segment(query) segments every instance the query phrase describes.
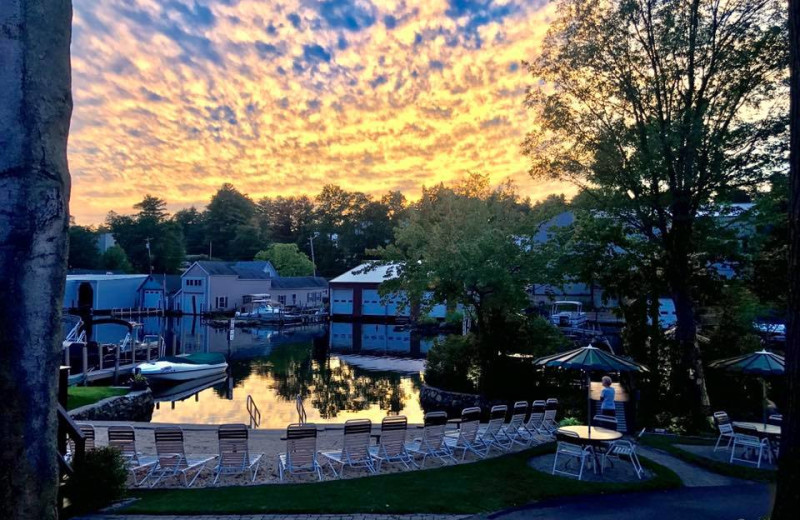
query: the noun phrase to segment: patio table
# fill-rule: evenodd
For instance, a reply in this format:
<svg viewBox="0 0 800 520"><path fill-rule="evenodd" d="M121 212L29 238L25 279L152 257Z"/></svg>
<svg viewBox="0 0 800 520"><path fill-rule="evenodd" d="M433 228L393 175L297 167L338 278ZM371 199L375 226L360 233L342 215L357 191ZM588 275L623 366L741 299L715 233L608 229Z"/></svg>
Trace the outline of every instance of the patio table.
<svg viewBox="0 0 800 520"><path fill-rule="evenodd" d="M770 424L765 424L761 422L752 422L734 421L733 424L734 428L742 428L755 429L758 434L769 436L781 436L781 426Z"/></svg>
<svg viewBox="0 0 800 520"><path fill-rule="evenodd" d="M579 425L569 426L560 427L557 431L569 431L575 433L579 436L578 442L585 445L598 445L605 442L611 442L622 438L623 434L617 431L600 427ZM602 467L599 463L598 453L592 449L595 473L599 467L602 475ZM591 437L588 435L591 430Z"/></svg>

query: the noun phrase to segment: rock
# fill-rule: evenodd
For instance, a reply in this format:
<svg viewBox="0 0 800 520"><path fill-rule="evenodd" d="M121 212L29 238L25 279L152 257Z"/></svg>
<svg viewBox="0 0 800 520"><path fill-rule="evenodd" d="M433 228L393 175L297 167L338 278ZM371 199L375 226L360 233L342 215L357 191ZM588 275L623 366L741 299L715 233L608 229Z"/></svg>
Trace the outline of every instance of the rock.
<svg viewBox="0 0 800 520"><path fill-rule="evenodd" d="M140 391L134 391L122 396L111 397L83 407L77 408L68 412L71 417L75 420L131 421L136 422L147 422L151 420L155 402L150 388Z"/></svg>

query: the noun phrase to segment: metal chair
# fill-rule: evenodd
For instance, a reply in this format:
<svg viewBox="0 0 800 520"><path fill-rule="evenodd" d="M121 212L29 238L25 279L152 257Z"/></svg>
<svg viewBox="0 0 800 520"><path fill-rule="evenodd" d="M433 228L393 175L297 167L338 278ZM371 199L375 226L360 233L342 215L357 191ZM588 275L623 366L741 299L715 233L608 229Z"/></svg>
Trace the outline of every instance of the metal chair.
<svg viewBox="0 0 800 520"><path fill-rule="evenodd" d="M724 438L728 439L727 445L722 449L728 449L733 441L735 434L732 424L726 412L722 411L718 411L713 414L714 419L718 429L719 435L713 451L717 451L720 447L721 442Z"/></svg>
<svg viewBox="0 0 800 520"><path fill-rule="evenodd" d="M765 438L760 438L757 434L757 429L750 427L740 427L740 432L734 433L732 444L731 454L729 462L732 463L736 461L752 464L759 468L761 463L764 451L766 450L767 456L771 463L772 457L769 441ZM758 451L757 461L750 460L743 457L736 457L737 448L742 448L744 454L753 451Z"/></svg>
<svg viewBox="0 0 800 520"><path fill-rule="evenodd" d="M588 445L584 445L580 443L580 437L577 433L570 431L558 430L555 434L557 444L552 473L554 475L558 473L570 476L577 476L580 481L582 479L582 475L587 459L592 460L594 456L594 452L592 447ZM570 458L574 458L580 461L579 471L576 473L568 472L566 463L563 469L557 469L559 457L568 457L568 462Z"/></svg>
<svg viewBox="0 0 800 520"><path fill-rule="evenodd" d="M477 407L470 407L462 410L460 427L458 431L451 434L446 434L445 441L448 446L451 450L463 450L461 460L463 461L468 451L474 454L480 458L485 458L488 453L486 446L482 444L478 438L481 410Z"/></svg>
<svg viewBox="0 0 800 520"><path fill-rule="evenodd" d="M382 419L380 440L378 446L371 446L369 449L372 456L377 462L377 470L379 471L383 462L393 463L394 462L400 462L408 469L416 464L411 455L406 448L407 418L404 416L388 416Z"/></svg>
<svg viewBox="0 0 800 520"><path fill-rule="evenodd" d="M317 433L316 425L311 423L291 424L287 427L286 436L286 442L287 448L286 453L278 454L279 479L283 482L285 473L293 474L303 472L315 473L320 481L322 478L322 468L317 459L317 451L316 447Z"/></svg>

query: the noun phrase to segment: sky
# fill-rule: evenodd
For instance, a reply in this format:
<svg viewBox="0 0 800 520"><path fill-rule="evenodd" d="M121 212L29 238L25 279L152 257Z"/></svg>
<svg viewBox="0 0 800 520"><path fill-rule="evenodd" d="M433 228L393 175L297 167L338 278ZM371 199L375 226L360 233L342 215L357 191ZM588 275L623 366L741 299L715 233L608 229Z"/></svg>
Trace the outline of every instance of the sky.
<svg viewBox="0 0 800 520"><path fill-rule="evenodd" d="M422 185L452 181L471 171L489 174L494 183L512 178L523 195L536 199L567 190L563 185L531 180L519 144L532 119L523 106L525 88L532 82L519 61L535 57L554 11L548 0L132 0L74 0L72 55L74 104L68 152L72 180L71 211L79 224L99 224L110 210L126 214L147 193L167 199L171 211L192 205L203 208L222 183L229 182L255 199L265 196L315 194L328 183L377 195L399 189L410 199L418 198Z"/></svg>

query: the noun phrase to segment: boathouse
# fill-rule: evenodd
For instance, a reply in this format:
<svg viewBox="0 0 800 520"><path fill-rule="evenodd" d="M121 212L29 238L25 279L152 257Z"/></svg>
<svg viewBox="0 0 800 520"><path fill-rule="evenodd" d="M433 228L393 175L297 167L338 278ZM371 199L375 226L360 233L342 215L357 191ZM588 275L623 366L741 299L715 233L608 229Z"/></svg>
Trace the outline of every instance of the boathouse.
<svg viewBox="0 0 800 520"><path fill-rule="evenodd" d="M139 288L148 276L144 274L68 274L66 281L63 303L64 308L90 307L96 311L103 311L122 308L134 308L139 307Z"/></svg>

